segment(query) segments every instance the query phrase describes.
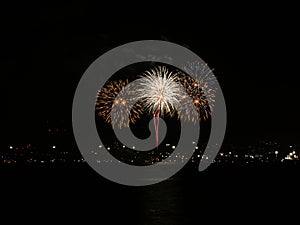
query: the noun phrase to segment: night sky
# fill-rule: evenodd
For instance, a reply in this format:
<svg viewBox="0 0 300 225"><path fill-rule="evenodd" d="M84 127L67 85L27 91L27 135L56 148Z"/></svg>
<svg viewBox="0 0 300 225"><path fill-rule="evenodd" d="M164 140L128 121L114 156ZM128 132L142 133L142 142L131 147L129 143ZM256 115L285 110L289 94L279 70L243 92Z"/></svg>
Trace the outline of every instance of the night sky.
<svg viewBox="0 0 300 225"><path fill-rule="evenodd" d="M228 112L227 140L232 142L249 141L260 139L268 139L290 143L299 143L300 110L298 106L299 91L298 86L298 72L299 38L297 32L298 26L295 12L280 5L263 8L262 6L241 6L239 10L222 11L220 14L215 8L207 10L191 7L174 10L164 10L154 4L144 5L145 9L148 5L152 10L132 10L120 13L114 11L112 7L95 7L87 5L72 4L68 5L35 5L35 7L23 6L18 7L10 6L4 8L1 20L3 24L1 37L3 47L1 51L2 70L2 108L2 139L8 142L22 140L22 141L38 139L45 122L64 120L71 128L71 116L73 95L81 76L91 63L106 51L126 42L148 39L167 40L187 47L197 54L213 68L224 93Z"/></svg>

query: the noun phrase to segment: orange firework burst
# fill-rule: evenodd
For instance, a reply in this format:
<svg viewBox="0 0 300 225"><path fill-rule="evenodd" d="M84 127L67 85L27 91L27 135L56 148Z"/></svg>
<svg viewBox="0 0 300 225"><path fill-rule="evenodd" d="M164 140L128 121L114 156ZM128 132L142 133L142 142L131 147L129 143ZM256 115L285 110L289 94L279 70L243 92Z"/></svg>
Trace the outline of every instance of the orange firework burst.
<svg viewBox="0 0 300 225"><path fill-rule="evenodd" d="M182 97L181 102L181 109L179 113L180 118L184 120L189 121L195 122L208 119L211 114L212 110L214 106L216 88L214 87L215 81L214 76L211 76L212 70L205 64L198 62L188 63L188 66L183 67L183 70L188 74L181 73L177 76L177 80L181 85L183 89L190 97L190 99L186 99L185 97ZM193 114L188 106L187 101L191 101L192 100L197 110L197 114L195 113Z"/></svg>
<svg viewBox="0 0 300 225"><path fill-rule="evenodd" d="M96 104L96 109L99 116L103 117L106 123L111 123L114 128L116 126L120 128L125 127L129 127L129 123L135 123L139 119L142 112L142 107L140 103L136 102L136 98L134 96L134 91L129 86L128 80L125 81L121 80L116 81L110 81L100 90L98 92Z"/></svg>

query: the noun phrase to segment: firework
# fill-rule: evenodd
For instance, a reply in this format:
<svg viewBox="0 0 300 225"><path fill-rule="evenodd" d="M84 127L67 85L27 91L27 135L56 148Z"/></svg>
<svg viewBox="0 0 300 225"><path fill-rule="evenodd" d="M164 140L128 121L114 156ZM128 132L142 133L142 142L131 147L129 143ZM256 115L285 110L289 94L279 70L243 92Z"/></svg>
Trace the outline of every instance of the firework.
<svg viewBox="0 0 300 225"><path fill-rule="evenodd" d="M214 87L215 81L215 77L211 75L212 71L207 65L199 62L188 63L188 66L183 67L183 69L187 74L179 72L176 81L180 83L183 89L190 97L190 99L188 99L184 96L180 99L181 107L179 114L180 118L184 120L189 121L195 122L208 119L211 113L214 106L216 88ZM188 106L187 101L191 101L192 100L197 110L197 114L195 113L191 113L190 109Z"/></svg>
<svg viewBox="0 0 300 225"><path fill-rule="evenodd" d="M169 72L166 67L159 66L147 71L143 74L142 78L138 79L138 83L137 94L140 100L142 98L143 105L148 112L155 115L159 115L164 116L162 115L168 114L173 115L175 109L179 104L179 100L182 95L183 91L180 87L176 81L177 74L173 74L173 72Z"/></svg>
<svg viewBox="0 0 300 225"><path fill-rule="evenodd" d="M156 146L158 149L158 140L159 120L160 116L167 114L173 116L176 111L175 110L179 105L179 98L183 95L183 91L178 83L175 82L177 74L173 74L173 72L169 72L166 67L159 66L147 71L143 74L142 78L138 79L138 86L137 91L139 99L142 99L143 105L147 111L153 115L154 125L156 136Z"/></svg>
<svg viewBox="0 0 300 225"><path fill-rule="evenodd" d="M217 81L216 80L215 76L212 74L213 70L208 67L207 64L199 62L191 62L193 63L188 63L188 66L184 66L183 69L185 72L194 78L193 86L203 91L206 99L209 104L209 105L212 109L214 106L215 99L216 87L215 85Z"/></svg>
<svg viewBox="0 0 300 225"><path fill-rule="evenodd" d="M108 83L98 92L96 104L96 109L99 116L103 117L106 123L111 123L114 128L116 126L120 128L125 127L129 127L130 122L134 124L140 117L140 115L142 112L142 107L140 103L136 103L136 99L134 96L134 90L130 89L130 84L127 79L126 81L119 80L117 81L111 81Z"/></svg>

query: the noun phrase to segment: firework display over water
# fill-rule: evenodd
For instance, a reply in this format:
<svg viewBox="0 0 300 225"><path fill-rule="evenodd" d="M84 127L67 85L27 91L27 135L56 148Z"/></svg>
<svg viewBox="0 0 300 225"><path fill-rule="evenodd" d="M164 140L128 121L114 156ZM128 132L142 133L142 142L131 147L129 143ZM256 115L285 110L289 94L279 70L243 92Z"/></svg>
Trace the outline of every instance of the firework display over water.
<svg viewBox="0 0 300 225"><path fill-rule="evenodd" d="M19 5L14 2L9 7L3 6L2 19L3 46L1 52L3 65L2 110L2 137L0 145L0 162L3 223L18 220L22 223L46 222L76 223L83 217L85 223L115 223L145 225L170 224L174 225L207 223L219 218L221 223L265 222L270 223L283 219L287 223L295 223L298 219L294 202L298 202L300 149L299 136L299 108L297 104L299 95L298 62L292 51L297 52L299 36L297 30L299 18L298 7L282 3L234 5L208 7L182 4L176 9L147 3L140 7L119 7L119 12L114 11L116 6L92 5L85 3L38 4L32 7L28 2ZM113 75L94 95L96 125L101 128L99 135L104 144L91 149L91 154L97 154L105 148L120 161L135 166L148 166L166 159L176 149L180 126L179 121L189 124L201 124L199 143L192 143L195 147L195 153L183 170L164 182L148 187L131 187L115 184L98 175L89 167L78 149L72 130L72 102L77 85L89 65L107 51L130 42L141 40L159 40L172 42L185 47L201 57L205 62L189 61L180 68L156 62L155 56L149 54L144 58L153 60L141 65L132 65L124 69L124 74ZM206 171L198 173L199 160L210 156L203 154L210 130L211 118L216 109L216 97L221 90L216 88L217 81L220 85L226 101L228 125L224 142L214 162ZM135 151L135 145L125 146L116 140L113 129L130 129L138 138L145 139L149 136L149 121L154 120L154 131L161 133L160 117L164 120L168 128L167 136L157 148L146 152ZM130 87L130 82L141 79L140 91ZM194 114L187 105L191 101L197 110ZM177 155L176 161L187 160L185 155ZM208 75L213 72L217 78L211 79ZM182 91L188 94L188 98L181 96ZM105 159L101 163L111 163Z"/></svg>

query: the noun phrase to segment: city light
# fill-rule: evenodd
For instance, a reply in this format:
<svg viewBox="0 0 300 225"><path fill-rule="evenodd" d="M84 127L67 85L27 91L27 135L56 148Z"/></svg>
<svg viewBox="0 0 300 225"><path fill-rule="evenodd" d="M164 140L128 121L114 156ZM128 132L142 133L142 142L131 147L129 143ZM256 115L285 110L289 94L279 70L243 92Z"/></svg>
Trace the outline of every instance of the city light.
<svg viewBox="0 0 300 225"><path fill-rule="evenodd" d="M278 163L276 162L288 163L289 161L294 163L299 162L298 148L293 145L291 150L289 144L288 146L287 151L279 150L279 146L271 142L261 142L257 145L248 145L243 147L232 145L225 145L217 157L214 162L219 163L237 163L242 164L257 163L257 162L266 164L269 163ZM72 151L69 147L57 144L53 145L50 145L49 152L45 151L39 151L40 147L32 143L27 143L16 145L11 143L2 153L0 151L0 164L14 164L18 163L35 164L64 163L85 163L85 161L81 155L73 154L77 151ZM121 162L145 165L149 165L168 160L167 158L176 147L170 143L165 144L166 148L162 149L158 152L149 151L149 153L143 153L135 151L132 152L132 149L136 149L136 146L131 146L131 149L124 145L118 142L113 142L108 148L106 144L105 145L108 151L111 151L114 156L122 158ZM192 163L199 163L198 159L206 160L210 159L208 155L203 155L205 148L208 147L206 143L198 143L194 148L195 155L191 157L191 161L184 153L177 153L175 156L176 160L170 160L174 163L180 163L181 160L188 161ZM91 150L91 154L96 156L100 155L100 149L104 147L104 145L98 145L98 150ZM101 159L101 163L109 163L112 161L109 158Z"/></svg>

